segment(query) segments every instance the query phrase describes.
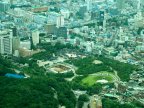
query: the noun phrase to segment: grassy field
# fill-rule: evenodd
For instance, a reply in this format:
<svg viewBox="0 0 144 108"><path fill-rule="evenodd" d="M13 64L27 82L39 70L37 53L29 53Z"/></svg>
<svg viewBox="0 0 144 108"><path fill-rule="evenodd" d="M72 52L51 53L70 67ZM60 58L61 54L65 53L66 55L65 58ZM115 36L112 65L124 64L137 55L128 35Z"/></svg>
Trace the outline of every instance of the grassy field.
<svg viewBox="0 0 144 108"><path fill-rule="evenodd" d="M95 84L96 82L96 81L100 80L104 80L103 79L108 81L109 82L113 82L114 80L112 76L114 74L107 72L102 72L103 73L105 74L100 74L101 72L97 73L99 74L91 75L89 75L83 79L82 79L81 83L84 85L91 86Z"/></svg>

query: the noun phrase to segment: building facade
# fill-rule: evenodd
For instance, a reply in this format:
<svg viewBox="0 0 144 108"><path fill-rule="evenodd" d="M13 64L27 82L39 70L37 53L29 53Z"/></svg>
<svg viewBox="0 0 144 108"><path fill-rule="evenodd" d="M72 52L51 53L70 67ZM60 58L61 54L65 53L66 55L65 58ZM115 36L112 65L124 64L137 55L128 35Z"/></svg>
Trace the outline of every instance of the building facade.
<svg viewBox="0 0 144 108"><path fill-rule="evenodd" d="M0 1L0 12L4 12L10 9L10 4L5 2Z"/></svg>
<svg viewBox="0 0 144 108"><path fill-rule="evenodd" d="M1 31L0 34L0 53L3 54L12 54L12 41L13 43L12 36L12 31L11 30L9 31Z"/></svg>

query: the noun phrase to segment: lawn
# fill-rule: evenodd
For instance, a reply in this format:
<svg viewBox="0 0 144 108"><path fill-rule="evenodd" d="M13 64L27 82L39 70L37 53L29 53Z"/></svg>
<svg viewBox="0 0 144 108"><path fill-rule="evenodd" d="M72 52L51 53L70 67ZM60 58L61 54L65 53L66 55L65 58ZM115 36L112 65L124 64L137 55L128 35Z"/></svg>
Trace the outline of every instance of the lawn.
<svg viewBox="0 0 144 108"><path fill-rule="evenodd" d="M113 78L111 75L112 75L110 72L108 76L107 73L109 72L107 72L102 75L98 73L97 75L89 75L86 77L82 79L81 83L84 85L91 86L95 84L96 82L96 81L100 80L104 80L103 79L108 81L109 82L113 82L114 79Z"/></svg>

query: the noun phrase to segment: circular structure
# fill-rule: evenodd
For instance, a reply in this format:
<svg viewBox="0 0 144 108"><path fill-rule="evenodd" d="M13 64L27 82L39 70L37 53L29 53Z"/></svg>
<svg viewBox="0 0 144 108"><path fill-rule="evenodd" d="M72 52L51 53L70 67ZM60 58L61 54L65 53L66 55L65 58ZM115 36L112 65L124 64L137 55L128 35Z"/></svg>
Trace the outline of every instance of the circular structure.
<svg viewBox="0 0 144 108"><path fill-rule="evenodd" d="M56 65L52 65L49 69L51 71L57 73L65 73L71 71L73 69L71 67L64 64L54 64Z"/></svg>

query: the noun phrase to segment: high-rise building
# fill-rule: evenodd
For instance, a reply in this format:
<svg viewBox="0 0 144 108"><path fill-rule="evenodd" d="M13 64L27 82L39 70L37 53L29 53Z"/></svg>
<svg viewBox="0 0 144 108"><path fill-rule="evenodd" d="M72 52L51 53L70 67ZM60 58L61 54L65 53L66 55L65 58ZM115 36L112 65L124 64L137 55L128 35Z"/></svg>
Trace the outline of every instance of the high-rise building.
<svg viewBox="0 0 144 108"><path fill-rule="evenodd" d="M106 12L107 11L104 11L104 15L103 24L103 29L105 32L106 28L107 18L108 16Z"/></svg>
<svg viewBox="0 0 144 108"><path fill-rule="evenodd" d="M61 9L60 11L62 15L63 15L65 19L68 19L70 15L70 11L65 9Z"/></svg>
<svg viewBox="0 0 144 108"><path fill-rule="evenodd" d="M89 12L92 7L92 0L85 0L87 7L87 9Z"/></svg>
<svg viewBox="0 0 144 108"><path fill-rule="evenodd" d="M57 15L56 23L57 27L63 27L64 25L64 16L60 15L58 17Z"/></svg>
<svg viewBox="0 0 144 108"><path fill-rule="evenodd" d="M33 31L32 32L32 40L34 46L35 44L35 47L38 43L39 45L39 31L37 30Z"/></svg>
<svg viewBox="0 0 144 108"><path fill-rule="evenodd" d="M12 44L13 48L13 52L16 52L14 51L19 50L20 44L20 38L18 37L13 37L13 46Z"/></svg>
<svg viewBox="0 0 144 108"><path fill-rule="evenodd" d="M57 27L56 29L56 24L49 22L51 23L48 23L45 25L44 26L45 31L49 34L55 34Z"/></svg>
<svg viewBox="0 0 144 108"><path fill-rule="evenodd" d="M0 1L0 12L4 12L10 9L10 4L5 2Z"/></svg>
<svg viewBox="0 0 144 108"><path fill-rule="evenodd" d="M135 22L134 20L135 24L135 26L138 27L143 27L143 17L141 8L141 4L142 4L141 0L137 0L137 13L134 17Z"/></svg>
<svg viewBox="0 0 144 108"><path fill-rule="evenodd" d="M12 28L13 36L13 37L17 37L17 28L15 27Z"/></svg>
<svg viewBox="0 0 144 108"><path fill-rule="evenodd" d="M12 30L9 30L5 31L0 31L0 53L3 54L12 54Z"/></svg>
<svg viewBox="0 0 144 108"><path fill-rule="evenodd" d="M64 16L58 13L52 12L53 13L49 13L48 16L48 22L50 22L56 24L57 27L63 27L64 25Z"/></svg>

